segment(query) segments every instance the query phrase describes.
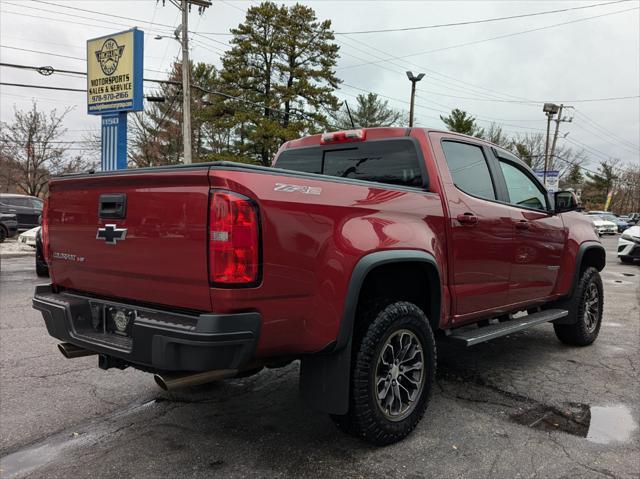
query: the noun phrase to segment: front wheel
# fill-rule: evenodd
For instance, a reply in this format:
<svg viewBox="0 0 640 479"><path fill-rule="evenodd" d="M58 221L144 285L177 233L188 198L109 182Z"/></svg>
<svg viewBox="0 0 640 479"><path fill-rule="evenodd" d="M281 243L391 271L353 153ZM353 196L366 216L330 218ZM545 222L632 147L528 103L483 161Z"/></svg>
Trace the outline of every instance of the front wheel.
<svg viewBox="0 0 640 479"><path fill-rule="evenodd" d="M573 321L571 324L554 324L554 328L557 338L562 342L569 345L584 346L590 345L596 340L601 326L604 302L602 281L597 268L589 267L582 274L572 297L569 301L569 311Z"/></svg>
<svg viewBox="0 0 640 479"><path fill-rule="evenodd" d="M367 320L354 339L354 358L352 362L350 389L350 406L347 415L331 416L340 428L373 444L384 445L399 441L411 433L421 419L429 401L436 370L436 354L434 337L424 312L414 304L407 302L397 302L373 311L369 318L360 318Z"/></svg>
<svg viewBox="0 0 640 479"><path fill-rule="evenodd" d="M627 256L619 256L620 261L625 264L633 264L634 260L633 257Z"/></svg>

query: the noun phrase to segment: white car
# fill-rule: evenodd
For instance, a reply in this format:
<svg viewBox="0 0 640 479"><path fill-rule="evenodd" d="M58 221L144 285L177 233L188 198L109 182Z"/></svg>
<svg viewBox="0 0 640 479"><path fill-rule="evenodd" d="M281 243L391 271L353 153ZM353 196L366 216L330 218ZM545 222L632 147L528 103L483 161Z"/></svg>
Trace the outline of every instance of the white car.
<svg viewBox="0 0 640 479"><path fill-rule="evenodd" d="M636 259L640 260L640 226L632 226L624 231L618 241L618 256L621 262L626 263L632 263Z"/></svg>
<svg viewBox="0 0 640 479"><path fill-rule="evenodd" d="M31 229L24 232L18 236L18 243L26 244L35 248L36 246L36 237L37 233L40 229L40 225L36 227Z"/></svg>
<svg viewBox="0 0 640 479"><path fill-rule="evenodd" d="M593 223L595 229L599 236L606 234L616 234L617 230L618 230L617 226L614 222L608 221L596 215L586 215Z"/></svg>

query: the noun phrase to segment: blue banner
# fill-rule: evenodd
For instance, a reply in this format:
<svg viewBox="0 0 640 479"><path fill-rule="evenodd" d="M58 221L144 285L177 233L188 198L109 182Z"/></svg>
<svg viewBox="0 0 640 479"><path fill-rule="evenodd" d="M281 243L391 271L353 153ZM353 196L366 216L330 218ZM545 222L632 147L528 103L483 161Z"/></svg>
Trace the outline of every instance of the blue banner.
<svg viewBox="0 0 640 479"><path fill-rule="evenodd" d="M108 114L102 115L102 136L101 167L102 171L107 171L127 168L127 112L122 112L115 114Z"/></svg>

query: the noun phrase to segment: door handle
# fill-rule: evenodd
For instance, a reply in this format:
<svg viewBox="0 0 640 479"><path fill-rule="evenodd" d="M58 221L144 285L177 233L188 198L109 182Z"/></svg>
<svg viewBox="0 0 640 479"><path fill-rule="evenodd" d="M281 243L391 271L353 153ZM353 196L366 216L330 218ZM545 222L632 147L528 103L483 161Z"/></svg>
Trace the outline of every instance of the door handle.
<svg viewBox="0 0 640 479"><path fill-rule="evenodd" d="M515 227L520 230L528 230L530 227L530 225L528 221L524 220L519 220L521 221L516 222Z"/></svg>
<svg viewBox="0 0 640 479"><path fill-rule="evenodd" d="M478 217L475 215L471 213L467 212L467 213L457 215L457 219L461 224L468 225L474 225L478 223Z"/></svg>

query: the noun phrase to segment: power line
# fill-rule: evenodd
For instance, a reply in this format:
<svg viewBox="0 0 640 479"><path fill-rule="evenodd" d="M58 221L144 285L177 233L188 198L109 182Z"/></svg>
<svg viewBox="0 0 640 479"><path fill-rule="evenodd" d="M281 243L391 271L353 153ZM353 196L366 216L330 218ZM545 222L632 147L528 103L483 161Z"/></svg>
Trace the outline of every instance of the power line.
<svg viewBox="0 0 640 479"><path fill-rule="evenodd" d="M427 54L437 52L473 45L486 42L525 34L557 27L586 21L607 16L623 13L634 10L638 10L640 7L636 7L627 9L573 20L545 26L497 36L448 46L430 50L392 57L387 59L342 67L339 69L347 69L354 68L374 63L378 63L395 59L403 59Z"/></svg>
<svg viewBox="0 0 640 479"><path fill-rule="evenodd" d="M460 26L509 20L523 18L560 13L577 10L593 8L624 2L628 0L619 0L592 5L552 10L547 11L515 15L485 19L440 24L412 27L405 27L385 29L381 29L341 32L334 32L338 35L350 35L376 33L383 33L420 30Z"/></svg>
<svg viewBox="0 0 640 479"><path fill-rule="evenodd" d="M609 130L595 121L584 113L576 109L575 113L593 125L593 127L598 129L604 133L623 143L627 145L635 150L640 150L640 146L637 145L632 142L625 139L619 136L615 133Z"/></svg>
<svg viewBox="0 0 640 479"><path fill-rule="evenodd" d="M109 23L120 27L131 28L132 24L126 24L107 21L97 18L82 16L54 10L50 10L5 2L9 5L24 7L55 14L94 21L104 23ZM111 30L112 28L101 25L91 24L56 18L35 15L31 15L20 12L16 12L4 9L3 13L18 15L22 17L26 17L43 19L50 21L62 22L66 24L73 24ZM175 27L162 24L156 24L161 26L165 26L172 29L171 32L155 28L149 28L144 34L150 37L153 33L167 35L172 34ZM125 18L137 23L149 23L146 21L127 17L117 16L119 18ZM227 44L203 36L202 38L208 42L212 42ZM84 9L78 9L61 5L51 4L57 6L74 10L88 11ZM98 12L91 13L99 13L104 16L113 17L114 15ZM199 32L188 32L199 36ZM49 2L39 2L49 4Z"/></svg>
<svg viewBox="0 0 640 479"><path fill-rule="evenodd" d="M10 86L28 88L42 89L62 91L86 92L86 89L79 89L63 87L56 87L41 85L34 85L15 83L4 82L0 82L0 85L6 86Z"/></svg>
<svg viewBox="0 0 640 479"><path fill-rule="evenodd" d="M250 105L282 114L302 117L313 120L316 120L312 115L298 109L292 109L288 112L277 108L272 107L223 92L215 90L210 90L200 86L192 84L191 88L197 89L204 93L218 96ZM62 87L4 82L0 82L0 85L27 88L31 88L53 90L63 91L86 92L86 89L81 89ZM144 81L161 84L165 84L177 86L181 86L181 82L168 80L149 79L145 78ZM22 68L26 67L30 69L36 70L40 67L20 65ZM79 75L86 75L86 72L72 72ZM0 66L10 66L10 64L0 63Z"/></svg>
<svg viewBox="0 0 640 479"><path fill-rule="evenodd" d="M56 53L38 50L22 48L13 46L4 45L0 45L0 48L22 51L39 54L52 56L76 60L86 62L86 58L84 58L73 56L57 54ZM145 68L144 70L150 72L165 74L167 72L163 71ZM86 74L86 72L74 72L66 71L66 73ZM56 70L61 72L64 70Z"/></svg>

